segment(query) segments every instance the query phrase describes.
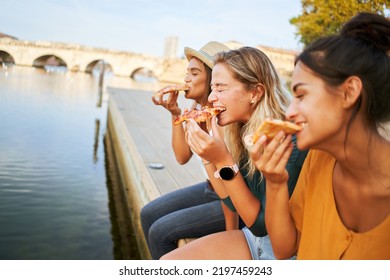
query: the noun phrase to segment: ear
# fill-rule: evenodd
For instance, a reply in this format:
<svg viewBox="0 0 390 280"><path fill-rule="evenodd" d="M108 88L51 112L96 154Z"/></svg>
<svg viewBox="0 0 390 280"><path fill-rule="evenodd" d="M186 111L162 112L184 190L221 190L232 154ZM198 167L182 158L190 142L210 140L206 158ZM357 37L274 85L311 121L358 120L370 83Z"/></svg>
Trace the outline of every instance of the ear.
<svg viewBox="0 0 390 280"><path fill-rule="evenodd" d="M258 83L255 88L251 93L251 100L255 100L257 104L263 97L265 93L265 89L263 84L259 83Z"/></svg>
<svg viewBox="0 0 390 280"><path fill-rule="evenodd" d="M344 91L343 100L343 107L345 108L349 108L353 107L361 95L363 86L362 87L362 82L360 78L356 76L352 76L348 78L347 78L343 84L343 93Z"/></svg>

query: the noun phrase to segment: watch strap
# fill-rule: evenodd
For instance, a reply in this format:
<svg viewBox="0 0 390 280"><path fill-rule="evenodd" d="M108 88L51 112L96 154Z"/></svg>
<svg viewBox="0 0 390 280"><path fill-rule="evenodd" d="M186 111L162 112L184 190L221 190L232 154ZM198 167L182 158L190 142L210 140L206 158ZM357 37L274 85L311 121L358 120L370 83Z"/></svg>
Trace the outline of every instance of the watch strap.
<svg viewBox="0 0 390 280"><path fill-rule="evenodd" d="M232 165L234 166L224 166L219 169L219 170L215 171L214 176L216 178L223 179L220 175L220 171L223 168L230 168L234 173L233 179L236 176L239 171L239 168L237 164Z"/></svg>

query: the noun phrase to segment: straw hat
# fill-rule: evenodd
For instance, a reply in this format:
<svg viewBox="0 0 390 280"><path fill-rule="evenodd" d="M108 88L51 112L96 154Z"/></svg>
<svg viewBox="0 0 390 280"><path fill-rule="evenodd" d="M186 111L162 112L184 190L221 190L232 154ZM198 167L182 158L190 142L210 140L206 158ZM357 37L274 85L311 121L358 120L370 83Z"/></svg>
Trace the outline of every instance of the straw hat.
<svg viewBox="0 0 390 280"><path fill-rule="evenodd" d="M230 50L227 46L221 43L214 41L210 41L205 45L198 51L188 47L185 47L184 50L185 55L188 60L189 61L192 57L196 57L202 61L211 68L213 68L213 58L216 53Z"/></svg>

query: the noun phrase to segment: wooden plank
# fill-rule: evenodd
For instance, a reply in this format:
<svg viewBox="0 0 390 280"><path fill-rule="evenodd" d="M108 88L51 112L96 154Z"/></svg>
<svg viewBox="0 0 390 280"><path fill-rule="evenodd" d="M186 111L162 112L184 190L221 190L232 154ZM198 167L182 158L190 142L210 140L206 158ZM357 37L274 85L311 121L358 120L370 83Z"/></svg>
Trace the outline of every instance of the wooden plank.
<svg viewBox="0 0 390 280"><path fill-rule="evenodd" d="M156 107L151 100L152 92L109 88L111 94L111 98L114 98L128 130L134 142L158 189L161 194L167 193L176 189L194 184L205 179L201 167L194 157L185 165L181 165L176 162L171 143L171 118L169 113L164 109L160 107ZM149 168L150 163L160 163L164 165L164 168L159 170Z"/></svg>

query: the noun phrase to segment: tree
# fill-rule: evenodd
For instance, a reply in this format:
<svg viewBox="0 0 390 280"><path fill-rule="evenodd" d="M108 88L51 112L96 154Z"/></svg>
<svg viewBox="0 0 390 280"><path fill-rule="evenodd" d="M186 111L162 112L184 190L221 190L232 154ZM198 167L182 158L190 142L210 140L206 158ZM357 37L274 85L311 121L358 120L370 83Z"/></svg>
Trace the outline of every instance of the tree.
<svg viewBox="0 0 390 280"><path fill-rule="evenodd" d="M300 42L306 45L319 38L320 37L330 35L337 33L342 25L357 13L363 11L377 13L383 15L389 12L390 4L390 0L301 0L302 10L302 14L294 18L290 19L290 23L296 26L298 29L296 36L300 38Z"/></svg>

